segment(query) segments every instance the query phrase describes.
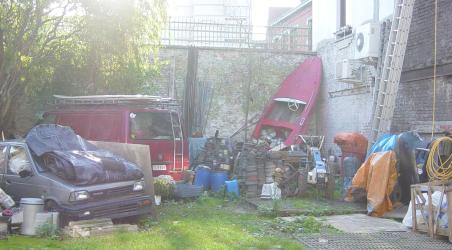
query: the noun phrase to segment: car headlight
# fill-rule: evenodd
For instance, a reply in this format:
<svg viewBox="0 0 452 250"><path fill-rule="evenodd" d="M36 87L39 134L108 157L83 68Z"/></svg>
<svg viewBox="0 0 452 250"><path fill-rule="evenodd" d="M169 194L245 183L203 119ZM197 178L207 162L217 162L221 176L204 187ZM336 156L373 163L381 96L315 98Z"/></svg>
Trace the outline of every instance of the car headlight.
<svg viewBox="0 0 452 250"><path fill-rule="evenodd" d="M135 182L133 187L133 191L142 191L144 188L144 181L142 180Z"/></svg>
<svg viewBox="0 0 452 250"><path fill-rule="evenodd" d="M70 201L78 201L87 200L89 197L89 192L87 191L75 191L70 194Z"/></svg>

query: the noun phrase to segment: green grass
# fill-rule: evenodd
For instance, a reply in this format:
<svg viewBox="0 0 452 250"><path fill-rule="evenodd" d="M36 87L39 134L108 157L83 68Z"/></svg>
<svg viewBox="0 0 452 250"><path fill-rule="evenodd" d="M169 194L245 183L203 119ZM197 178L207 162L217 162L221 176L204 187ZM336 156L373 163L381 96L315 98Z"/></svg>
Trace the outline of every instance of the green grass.
<svg viewBox="0 0 452 250"><path fill-rule="evenodd" d="M123 232L101 237L97 237L82 239L50 240L21 236L12 236L5 240L0 240L0 249L121 249L125 250L136 249L247 249L251 248L264 249L276 248L289 249L302 249L301 245L290 238L277 232L269 233L273 219L259 217L256 213L238 213L234 211L237 207L237 203L226 203L220 199L212 198L203 198L195 202L187 203L172 203L163 205L159 209L159 217L157 221L149 219L143 223L143 231L136 233Z"/></svg>

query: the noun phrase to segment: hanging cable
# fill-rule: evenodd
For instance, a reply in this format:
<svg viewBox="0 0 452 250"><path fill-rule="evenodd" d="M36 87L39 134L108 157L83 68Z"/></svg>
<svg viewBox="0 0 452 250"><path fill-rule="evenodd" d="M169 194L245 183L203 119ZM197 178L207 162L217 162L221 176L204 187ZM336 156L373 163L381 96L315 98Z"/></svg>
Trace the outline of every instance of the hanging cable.
<svg viewBox="0 0 452 250"><path fill-rule="evenodd" d="M434 13L434 49L433 53L434 58L433 67L433 96L432 117L432 125L431 136L431 140L433 140L435 127L435 123L436 103L436 88L437 68L437 32L438 12L438 0L435 0Z"/></svg>
<svg viewBox="0 0 452 250"><path fill-rule="evenodd" d="M445 145L449 143L452 144L452 137L441 137L432 142L431 148L427 160L426 166L426 170L430 180L448 180L452 178L452 153L445 159L441 157L440 152L440 145L443 145L443 147L447 148Z"/></svg>

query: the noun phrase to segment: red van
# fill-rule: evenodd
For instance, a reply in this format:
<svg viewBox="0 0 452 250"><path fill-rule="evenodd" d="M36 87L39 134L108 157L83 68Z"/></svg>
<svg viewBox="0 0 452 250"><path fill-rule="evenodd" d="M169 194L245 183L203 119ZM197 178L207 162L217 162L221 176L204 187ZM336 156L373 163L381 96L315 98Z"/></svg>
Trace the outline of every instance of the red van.
<svg viewBox="0 0 452 250"><path fill-rule="evenodd" d="M103 95L99 96L55 96L55 109L44 113L44 123L54 123L70 127L79 135L89 140L104 141L149 145L151 154L152 166L154 176L165 175L170 175L176 180L181 180L183 176L183 171L189 167L188 150L187 141L183 134L179 112L179 106L176 100L172 99L153 96L135 95Z"/></svg>

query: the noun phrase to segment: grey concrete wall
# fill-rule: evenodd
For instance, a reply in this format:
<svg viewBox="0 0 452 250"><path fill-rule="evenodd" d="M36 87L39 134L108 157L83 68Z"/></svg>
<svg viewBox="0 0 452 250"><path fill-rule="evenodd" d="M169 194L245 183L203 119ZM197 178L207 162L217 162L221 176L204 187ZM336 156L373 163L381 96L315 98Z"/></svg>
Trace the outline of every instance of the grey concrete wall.
<svg viewBox="0 0 452 250"><path fill-rule="evenodd" d="M214 92L205 133L208 136L213 136L216 129L220 129L220 135L229 136L243 125L245 120L246 86L251 79L250 92L251 99L249 117L259 114L263 109L268 100L285 77L309 56L313 54L244 50L206 49L199 49L197 80L214 86ZM156 94L166 95L172 93L167 91L168 87L174 80L177 91L175 98L183 99L183 90L186 73L188 48L161 48L159 60L166 64L162 67L160 76L155 81L158 87Z"/></svg>
<svg viewBox="0 0 452 250"><path fill-rule="evenodd" d="M320 98L317 107L317 115L320 116L318 120L319 133L325 135L325 149L336 154L340 154L340 150L333 142L334 136L340 132L360 132L367 136L369 133L369 121L372 111L372 90L369 86L371 83L365 78L360 85L347 83L336 80L336 63L344 59L352 58L354 49L353 35L341 41L337 42L333 40L325 41L319 45L317 51L323 62L323 81L322 79Z"/></svg>

